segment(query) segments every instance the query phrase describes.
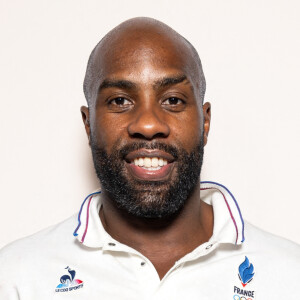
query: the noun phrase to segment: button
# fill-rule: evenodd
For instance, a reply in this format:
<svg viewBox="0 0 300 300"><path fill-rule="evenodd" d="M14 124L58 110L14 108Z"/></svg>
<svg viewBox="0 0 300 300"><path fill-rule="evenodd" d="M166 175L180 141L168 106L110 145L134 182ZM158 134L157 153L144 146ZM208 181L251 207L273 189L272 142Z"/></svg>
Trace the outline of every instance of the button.
<svg viewBox="0 0 300 300"><path fill-rule="evenodd" d="M204 249L208 250L214 245L212 244L210 244Z"/></svg>
<svg viewBox="0 0 300 300"><path fill-rule="evenodd" d="M146 263L145 262L141 262L141 266L144 266Z"/></svg>
<svg viewBox="0 0 300 300"><path fill-rule="evenodd" d="M116 246L116 244L114 243L108 243L109 246Z"/></svg>

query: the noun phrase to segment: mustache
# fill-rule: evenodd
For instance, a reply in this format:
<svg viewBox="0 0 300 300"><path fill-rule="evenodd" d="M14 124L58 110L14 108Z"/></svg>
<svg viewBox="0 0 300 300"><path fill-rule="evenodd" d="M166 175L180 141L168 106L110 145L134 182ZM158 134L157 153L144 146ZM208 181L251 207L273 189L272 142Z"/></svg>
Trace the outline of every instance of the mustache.
<svg viewBox="0 0 300 300"><path fill-rule="evenodd" d="M178 148L172 145L167 144L160 142L155 141L150 143L145 141L146 142L136 142L128 144L124 146L117 150L118 153L120 158L123 158L128 154L133 151L135 151L141 149L146 149L151 150L155 149L163 151L170 154L176 159L178 158L180 152Z"/></svg>

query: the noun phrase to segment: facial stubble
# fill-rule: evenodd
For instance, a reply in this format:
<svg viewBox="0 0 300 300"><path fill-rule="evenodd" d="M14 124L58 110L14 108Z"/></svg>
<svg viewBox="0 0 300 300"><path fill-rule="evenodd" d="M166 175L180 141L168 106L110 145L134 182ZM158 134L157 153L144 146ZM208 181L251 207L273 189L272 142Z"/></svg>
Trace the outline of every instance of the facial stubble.
<svg viewBox="0 0 300 300"><path fill-rule="evenodd" d="M198 183L203 159L204 145L202 136L199 142L191 152L187 152L183 147L177 147L160 142L136 142L120 147L117 142L112 149L111 154L108 154L106 150L98 146L94 138L91 138L91 148L95 170L102 187L106 192L110 199L117 208L133 216L141 218L161 218L168 218L180 212L189 197ZM165 181L152 181L138 180L134 178L126 172L125 164L127 163L124 158L130 152L141 148L150 149L158 149L171 154L175 159L176 167L170 179Z"/></svg>

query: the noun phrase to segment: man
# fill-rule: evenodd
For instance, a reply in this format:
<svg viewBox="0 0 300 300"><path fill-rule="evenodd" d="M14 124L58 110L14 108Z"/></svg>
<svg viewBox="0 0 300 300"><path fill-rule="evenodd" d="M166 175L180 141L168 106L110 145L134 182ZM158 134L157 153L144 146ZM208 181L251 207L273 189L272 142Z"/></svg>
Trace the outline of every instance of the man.
<svg viewBox="0 0 300 300"><path fill-rule="evenodd" d="M124 22L106 35L93 50L88 63L83 89L89 106L80 108L93 156L95 169L102 188L86 197L77 216L37 234L14 243L3 249L0 254L0 298L9 300L58 299L223 299L281 299L288 295L298 299L297 285L300 278L300 246L266 233L244 222L235 198L223 185L211 182L200 182L203 148L207 142L210 123L210 103L204 103L205 81L200 60L196 51L190 43L165 24L149 18L136 18Z"/></svg>

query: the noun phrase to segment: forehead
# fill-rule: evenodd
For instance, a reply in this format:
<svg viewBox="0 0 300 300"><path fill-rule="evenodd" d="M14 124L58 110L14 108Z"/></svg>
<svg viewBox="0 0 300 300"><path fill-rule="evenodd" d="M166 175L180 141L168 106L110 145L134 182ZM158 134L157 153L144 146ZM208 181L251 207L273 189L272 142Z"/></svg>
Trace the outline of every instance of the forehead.
<svg viewBox="0 0 300 300"><path fill-rule="evenodd" d="M197 68L190 48L185 41L177 36L148 31L138 31L136 32L128 32L115 36L108 36L101 44L97 50L95 63L98 67L98 80L99 84L108 77L117 77L121 76L142 78L146 77L149 79L156 76L160 73L180 73L185 75L191 82L195 75Z"/></svg>

